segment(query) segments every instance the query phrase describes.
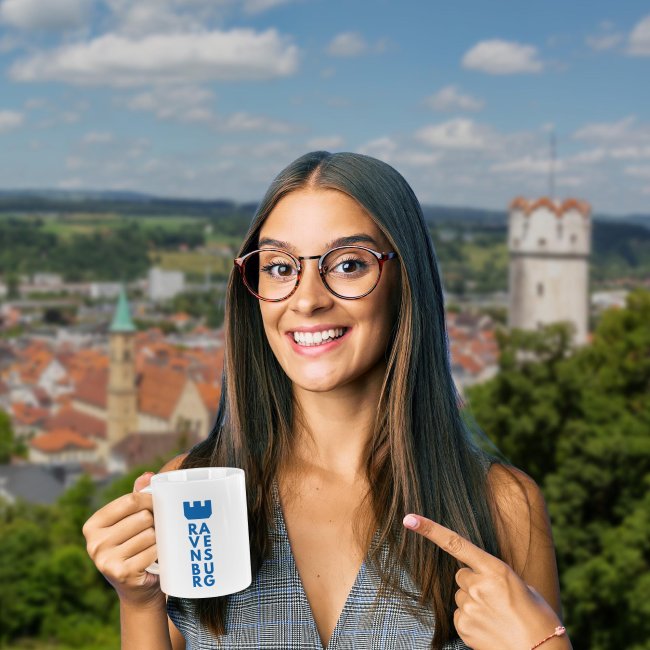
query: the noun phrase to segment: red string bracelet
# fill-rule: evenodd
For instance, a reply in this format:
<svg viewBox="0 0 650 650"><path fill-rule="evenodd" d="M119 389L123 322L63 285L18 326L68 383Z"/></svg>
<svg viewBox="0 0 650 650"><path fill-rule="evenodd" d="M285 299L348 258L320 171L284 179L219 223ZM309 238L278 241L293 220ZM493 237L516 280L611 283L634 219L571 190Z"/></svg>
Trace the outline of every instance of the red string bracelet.
<svg viewBox="0 0 650 650"><path fill-rule="evenodd" d="M552 634L542 640L533 646L532 646L530 650L533 650L552 638L555 637L559 637L566 634L566 628L563 626L557 626Z"/></svg>

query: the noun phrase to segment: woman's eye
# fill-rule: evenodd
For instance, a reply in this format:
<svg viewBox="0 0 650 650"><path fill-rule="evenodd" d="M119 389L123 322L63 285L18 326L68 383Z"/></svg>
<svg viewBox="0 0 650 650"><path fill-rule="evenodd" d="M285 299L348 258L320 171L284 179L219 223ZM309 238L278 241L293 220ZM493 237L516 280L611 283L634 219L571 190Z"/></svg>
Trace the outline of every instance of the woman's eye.
<svg viewBox="0 0 650 650"><path fill-rule="evenodd" d="M271 263L267 264L262 267L261 271L273 277L280 278L286 278L294 276L294 270L293 265L285 263L277 262L279 263Z"/></svg>
<svg viewBox="0 0 650 650"><path fill-rule="evenodd" d="M366 265L364 261L357 259L347 259L339 262L334 266L331 269L332 272L344 274L349 274L365 270Z"/></svg>

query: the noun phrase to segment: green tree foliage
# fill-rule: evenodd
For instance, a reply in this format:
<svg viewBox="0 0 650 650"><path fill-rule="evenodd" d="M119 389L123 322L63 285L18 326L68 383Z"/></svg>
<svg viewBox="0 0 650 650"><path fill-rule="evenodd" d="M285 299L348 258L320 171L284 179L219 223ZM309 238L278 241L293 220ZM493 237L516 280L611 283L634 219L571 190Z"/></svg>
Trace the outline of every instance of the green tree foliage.
<svg viewBox="0 0 650 650"><path fill-rule="evenodd" d="M89 477L82 477L60 497L55 505L48 507L20 503L12 504L0 502L0 639L0 646L16 639L39 638L56 644L57 649L74 648L113 649L119 647L119 604L114 591L97 570L87 554L82 529L84 523L94 511L109 501L131 491L135 478L146 470L139 468L115 482L100 494Z"/></svg>
<svg viewBox="0 0 650 650"><path fill-rule="evenodd" d="M208 327L215 328L219 327L223 324L224 312L224 296L222 290L214 289L208 292L184 292L174 297L171 302L167 310L170 313L181 312L185 312L195 318L204 318Z"/></svg>
<svg viewBox="0 0 650 650"><path fill-rule="evenodd" d="M538 333L516 331L498 336L501 349L500 372L493 380L467 390L474 418L510 461L531 475L543 490L553 524L566 618L575 650L650 649L650 292L638 290L629 293L626 308L606 310L597 326L591 344L572 351L563 325L553 325Z"/></svg>
<svg viewBox="0 0 650 650"><path fill-rule="evenodd" d="M10 417L6 412L0 409L0 464L5 464L9 462L12 455L16 449L16 443L14 438L14 434Z"/></svg>

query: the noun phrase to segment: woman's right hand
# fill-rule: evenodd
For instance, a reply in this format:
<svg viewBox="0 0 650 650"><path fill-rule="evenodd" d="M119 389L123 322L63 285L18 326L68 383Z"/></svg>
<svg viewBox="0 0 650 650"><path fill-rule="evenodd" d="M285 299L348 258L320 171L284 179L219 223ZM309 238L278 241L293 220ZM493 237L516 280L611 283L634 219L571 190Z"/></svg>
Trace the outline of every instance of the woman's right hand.
<svg viewBox="0 0 650 650"><path fill-rule="evenodd" d="M98 569L115 589L120 599L124 604L145 605L158 603L162 596L158 576L145 571L146 567L156 560L157 554L155 539L152 498L150 494L143 494L138 492L149 484L153 473L147 472L136 479L133 492L122 496L109 503L92 515L84 525L82 530L87 542L87 551Z"/></svg>

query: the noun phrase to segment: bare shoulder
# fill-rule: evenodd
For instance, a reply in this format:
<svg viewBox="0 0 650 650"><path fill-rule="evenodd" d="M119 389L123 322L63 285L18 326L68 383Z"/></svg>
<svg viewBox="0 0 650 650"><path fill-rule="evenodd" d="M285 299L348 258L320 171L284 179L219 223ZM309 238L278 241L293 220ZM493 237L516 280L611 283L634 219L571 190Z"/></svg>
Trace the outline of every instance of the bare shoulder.
<svg viewBox="0 0 650 650"><path fill-rule="evenodd" d="M500 513L516 517L521 516L529 517L531 508L537 509L546 507L543 495L537 483L528 475L518 468L498 463L493 463L488 472L488 484Z"/></svg>
<svg viewBox="0 0 650 650"><path fill-rule="evenodd" d="M549 520L545 501L541 489L530 476L515 467L494 463L488 473L488 485L492 495L496 527L500 544L511 561L512 568L521 575L524 571L530 555L540 545L553 546Z"/></svg>
<svg viewBox="0 0 650 650"><path fill-rule="evenodd" d="M181 464L188 454L184 453L178 455L167 462L159 471L159 473L175 470L179 468Z"/></svg>
<svg viewBox="0 0 650 650"><path fill-rule="evenodd" d="M562 616L556 558L550 519L541 489L533 479L524 472L516 468L498 463L493 463L488 473L488 486L492 497L493 517L497 535L504 559L527 584L534 587L561 617Z"/></svg>

